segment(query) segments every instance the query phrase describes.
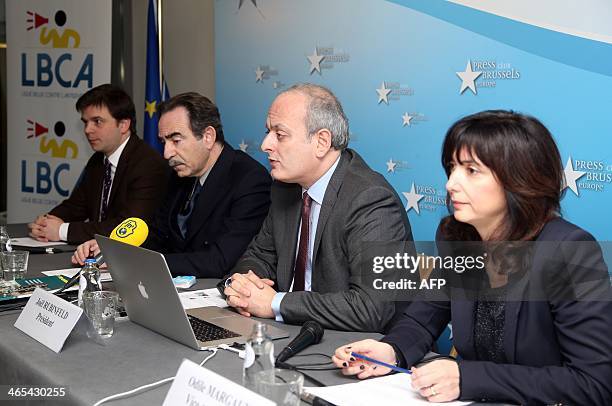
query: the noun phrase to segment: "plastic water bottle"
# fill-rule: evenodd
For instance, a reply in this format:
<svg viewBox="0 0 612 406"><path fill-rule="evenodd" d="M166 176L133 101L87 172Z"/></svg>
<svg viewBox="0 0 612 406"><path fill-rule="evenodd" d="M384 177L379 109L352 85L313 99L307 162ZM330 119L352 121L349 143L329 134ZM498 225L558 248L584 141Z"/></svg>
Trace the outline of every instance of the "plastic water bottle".
<svg viewBox="0 0 612 406"><path fill-rule="evenodd" d="M254 327L253 331L245 346L245 356L243 374L243 386L250 390L257 391L257 379L262 379L255 376L259 373L267 373L274 374L274 347L273 342L267 334L266 328L266 324L261 323L257 323Z"/></svg>
<svg viewBox="0 0 612 406"><path fill-rule="evenodd" d="M10 239L6 226L0 226L0 251L3 252L11 252L12 250Z"/></svg>
<svg viewBox="0 0 612 406"><path fill-rule="evenodd" d="M12 250L10 239L6 226L0 226L0 254L6 252L11 252ZM3 281L4 267L4 263L1 257L0 259L0 281Z"/></svg>
<svg viewBox="0 0 612 406"><path fill-rule="evenodd" d="M88 292L101 291L102 289L100 278L100 270L96 264L96 260L92 258L85 259L85 263L80 272L79 282L78 301L79 306L83 307L83 293Z"/></svg>

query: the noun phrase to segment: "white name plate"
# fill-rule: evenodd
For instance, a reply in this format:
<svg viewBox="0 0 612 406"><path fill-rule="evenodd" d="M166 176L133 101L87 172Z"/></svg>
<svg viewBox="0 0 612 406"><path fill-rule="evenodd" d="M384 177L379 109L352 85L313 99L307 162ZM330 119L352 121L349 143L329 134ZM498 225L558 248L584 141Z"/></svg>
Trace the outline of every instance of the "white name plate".
<svg viewBox="0 0 612 406"><path fill-rule="evenodd" d="M185 359L180 366L176 376L162 406L184 405L189 406L217 405L222 406L232 405L235 406L274 406L275 403L247 389L236 383L192 362L192 361Z"/></svg>
<svg viewBox="0 0 612 406"><path fill-rule="evenodd" d="M81 316L83 310L79 307L72 304L38 287L33 293L14 325L17 328L57 353L60 352L68 336Z"/></svg>

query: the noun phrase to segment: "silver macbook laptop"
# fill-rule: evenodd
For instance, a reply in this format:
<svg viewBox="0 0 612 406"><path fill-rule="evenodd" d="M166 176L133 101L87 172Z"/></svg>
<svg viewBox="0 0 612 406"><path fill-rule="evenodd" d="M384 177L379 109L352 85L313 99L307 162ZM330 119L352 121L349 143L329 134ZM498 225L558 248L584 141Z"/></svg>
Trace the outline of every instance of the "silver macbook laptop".
<svg viewBox="0 0 612 406"><path fill-rule="evenodd" d="M200 349L221 344L244 343L251 334L256 321L227 309L216 307L207 307L184 310L175 287L164 256L160 253L120 242L96 234L96 238L112 276L115 288L121 297L130 320L167 337L196 349ZM290 335L284 330L268 325L267 332L272 339L285 338Z"/></svg>

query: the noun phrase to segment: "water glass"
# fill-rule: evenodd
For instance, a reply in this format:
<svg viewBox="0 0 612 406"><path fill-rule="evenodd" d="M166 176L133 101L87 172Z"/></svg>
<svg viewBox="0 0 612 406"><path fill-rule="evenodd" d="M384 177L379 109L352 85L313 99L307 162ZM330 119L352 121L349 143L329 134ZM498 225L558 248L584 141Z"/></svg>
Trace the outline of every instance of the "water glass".
<svg viewBox="0 0 612 406"><path fill-rule="evenodd" d="M119 296L117 292L107 291L96 291L92 292L83 292L83 301L85 312L92 325L94 332L102 338L110 338L114 332L114 325L116 314L116 310Z"/></svg>
<svg viewBox="0 0 612 406"><path fill-rule="evenodd" d="M273 370L273 374L268 371L260 371L255 375L256 389L259 394L275 402L277 406L298 406L300 403L300 396L302 392L304 378L301 373L294 371L277 368Z"/></svg>
<svg viewBox="0 0 612 406"><path fill-rule="evenodd" d="M19 279L23 279L27 269L29 255L29 251L14 250L10 252L2 252L0 260L1 260L3 273L3 277L5 281L11 281Z"/></svg>

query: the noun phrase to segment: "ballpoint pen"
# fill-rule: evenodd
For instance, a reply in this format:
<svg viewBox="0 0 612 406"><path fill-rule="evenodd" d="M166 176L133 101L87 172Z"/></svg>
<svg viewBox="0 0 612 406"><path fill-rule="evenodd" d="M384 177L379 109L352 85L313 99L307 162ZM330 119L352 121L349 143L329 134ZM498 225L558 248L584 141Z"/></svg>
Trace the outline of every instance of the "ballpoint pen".
<svg viewBox="0 0 612 406"><path fill-rule="evenodd" d="M351 356L355 358L361 359L378 365L386 367L395 371L403 373L412 374L412 372L413 371L390 364L374 359L364 355L353 352L351 352Z"/></svg>
<svg viewBox="0 0 612 406"><path fill-rule="evenodd" d="M53 254L63 252L61 249L52 247L23 247L16 245L15 244L14 248L22 249L27 251L31 254Z"/></svg>

